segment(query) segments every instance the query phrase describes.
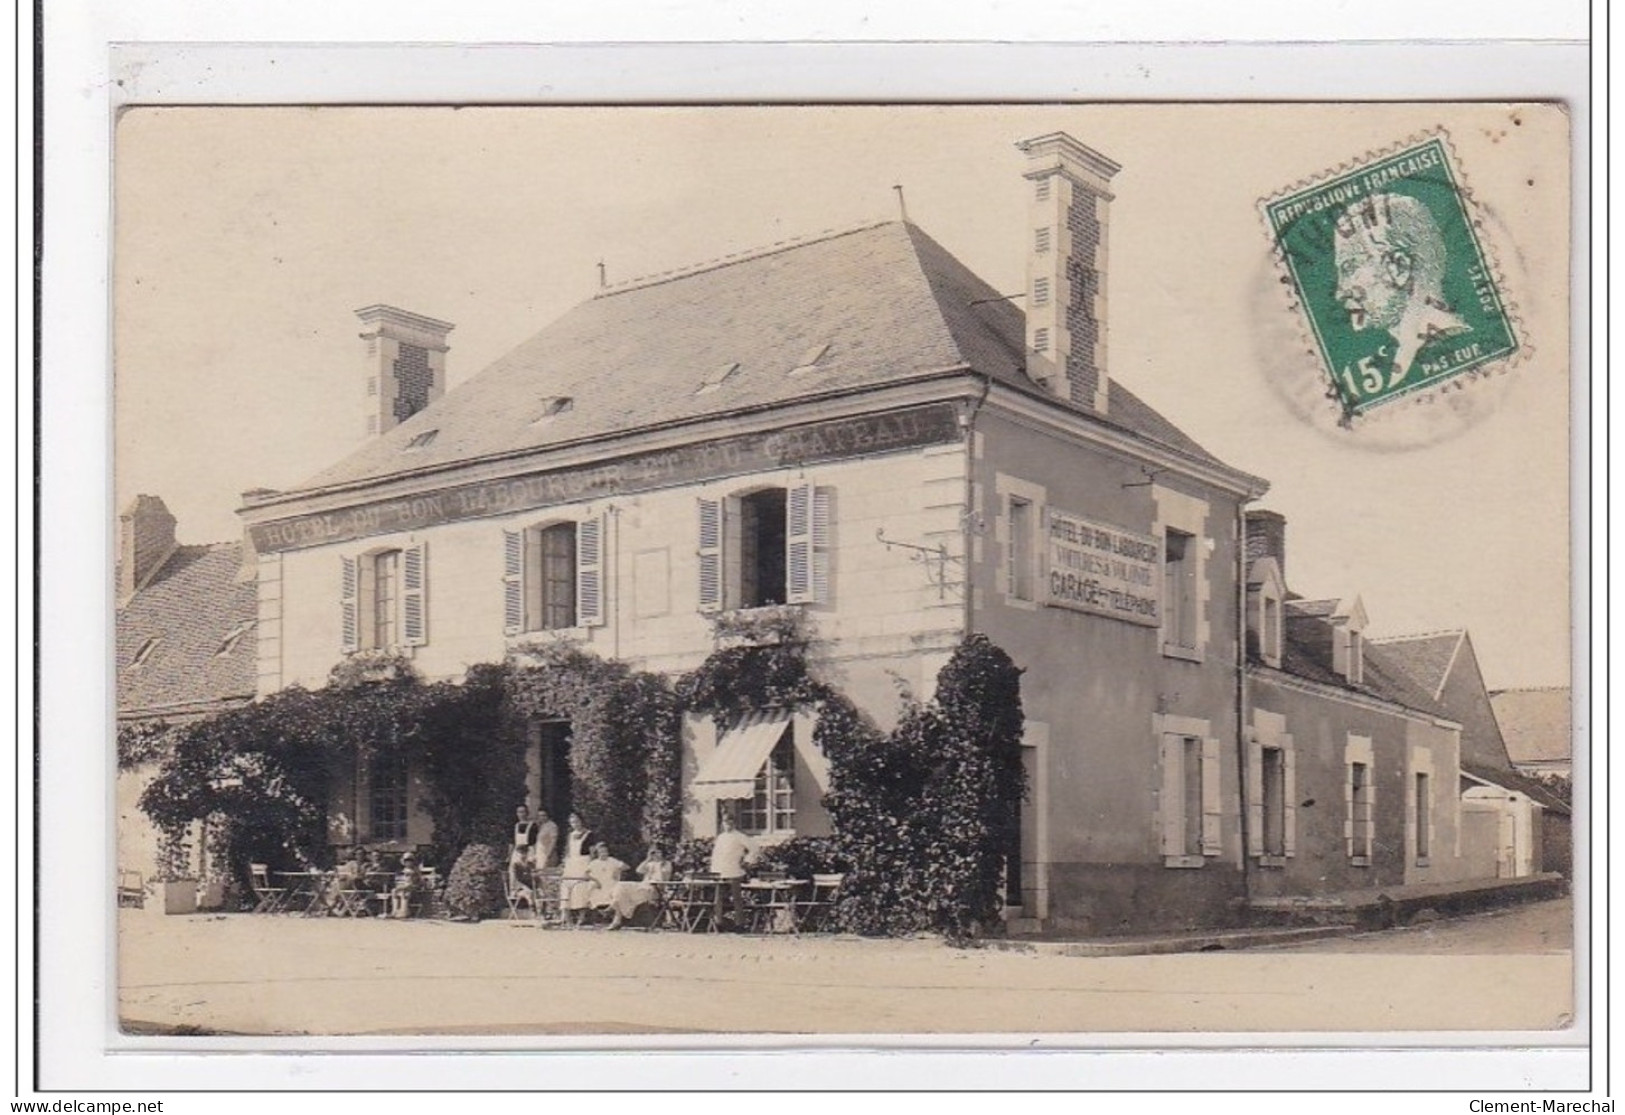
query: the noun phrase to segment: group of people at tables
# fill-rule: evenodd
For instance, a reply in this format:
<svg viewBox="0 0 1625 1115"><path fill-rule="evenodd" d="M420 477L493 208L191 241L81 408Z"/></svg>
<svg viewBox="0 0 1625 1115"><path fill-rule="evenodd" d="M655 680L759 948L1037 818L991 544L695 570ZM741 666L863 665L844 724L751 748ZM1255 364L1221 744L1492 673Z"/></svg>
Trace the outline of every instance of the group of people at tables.
<svg viewBox="0 0 1625 1115"><path fill-rule="evenodd" d="M508 867L509 893L524 893L535 909L535 890L543 872L560 869L559 912L566 924L583 925L594 913L609 915L608 929L617 930L628 924L651 924L660 907L660 886L674 880L676 870L663 845L651 842L644 860L633 869L610 853L607 843L596 839L578 814L570 814L560 864L557 826L543 810L533 817L525 804L517 807ZM709 869L719 882L718 915L730 915L735 926L743 924L745 868L758 856L756 841L736 828L730 816L724 815L714 845ZM626 878L629 870L635 870L636 880Z"/></svg>
<svg viewBox="0 0 1625 1115"><path fill-rule="evenodd" d="M402 852L396 870L388 867L380 850L373 848L357 852L340 863L328 881L325 894L320 897L326 912L370 912L370 900L378 900L382 906L381 913L392 918L408 918L421 911L424 900L431 890L431 877L412 850ZM364 894L367 900L356 906L346 902L346 896ZM369 885L369 880L377 880L382 886Z"/></svg>

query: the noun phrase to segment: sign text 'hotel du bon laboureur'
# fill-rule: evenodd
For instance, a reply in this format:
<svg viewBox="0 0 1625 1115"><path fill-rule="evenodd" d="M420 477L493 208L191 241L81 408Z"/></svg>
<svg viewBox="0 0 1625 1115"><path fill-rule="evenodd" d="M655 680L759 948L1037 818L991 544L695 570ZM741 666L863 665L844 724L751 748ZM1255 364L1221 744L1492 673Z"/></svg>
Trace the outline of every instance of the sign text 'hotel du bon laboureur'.
<svg viewBox="0 0 1625 1115"><path fill-rule="evenodd" d="M1052 508L1047 512L1046 569L1047 602L1051 605L1093 613L1148 626L1160 625L1159 601L1161 550L1155 538L1087 520Z"/></svg>

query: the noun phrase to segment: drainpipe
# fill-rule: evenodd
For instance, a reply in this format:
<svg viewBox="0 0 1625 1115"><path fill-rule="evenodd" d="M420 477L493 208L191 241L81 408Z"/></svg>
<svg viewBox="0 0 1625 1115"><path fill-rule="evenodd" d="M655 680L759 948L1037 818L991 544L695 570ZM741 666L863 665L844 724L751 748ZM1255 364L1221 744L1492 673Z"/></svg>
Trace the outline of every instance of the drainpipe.
<svg viewBox="0 0 1625 1115"><path fill-rule="evenodd" d="M1246 541L1245 508L1251 499L1238 500L1236 511L1236 681L1236 752L1237 756L1240 848L1243 879L1244 901L1250 901L1252 894L1253 871L1249 853L1250 840L1249 817L1248 755L1246 682L1247 662L1246 637Z"/></svg>
<svg viewBox="0 0 1625 1115"><path fill-rule="evenodd" d="M973 632L974 614L973 598L974 540L977 533L975 518L975 422L991 391L991 378L984 376L981 394L967 411L961 411L960 420L963 431L965 448L965 510L963 515L964 563L965 573L963 595L964 620L962 636L967 637Z"/></svg>

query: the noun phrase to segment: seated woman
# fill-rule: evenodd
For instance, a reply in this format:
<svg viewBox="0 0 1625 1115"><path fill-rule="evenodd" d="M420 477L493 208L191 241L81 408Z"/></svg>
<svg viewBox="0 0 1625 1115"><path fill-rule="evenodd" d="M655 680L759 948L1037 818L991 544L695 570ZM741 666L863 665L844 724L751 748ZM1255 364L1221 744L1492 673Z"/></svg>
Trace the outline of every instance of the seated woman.
<svg viewBox="0 0 1625 1115"><path fill-rule="evenodd" d="M658 899L658 890L655 884L669 882L673 876L673 866L658 843L651 843L646 859L637 866L638 882L624 881L616 884L610 895L610 906L615 913L608 929L617 930L626 922L635 920L641 911L654 909Z"/></svg>
<svg viewBox="0 0 1625 1115"><path fill-rule="evenodd" d="M566 905L576 924L583 924L591 911L609 908L611 895L627 869L626 863L610 856L607 844L600 842L592 847L591 857L582 869L584 877L570 887Z"/></svg>
<svg viewBox="0 0 1625 1115"><path fill-rule="evenodd" d="M414 906L419 900L424 887L424 879L413 852L409 851L402 854L399 874L396 878L391 897L391 906L389 916L393 918L408 918L412 916Z"/></svg>

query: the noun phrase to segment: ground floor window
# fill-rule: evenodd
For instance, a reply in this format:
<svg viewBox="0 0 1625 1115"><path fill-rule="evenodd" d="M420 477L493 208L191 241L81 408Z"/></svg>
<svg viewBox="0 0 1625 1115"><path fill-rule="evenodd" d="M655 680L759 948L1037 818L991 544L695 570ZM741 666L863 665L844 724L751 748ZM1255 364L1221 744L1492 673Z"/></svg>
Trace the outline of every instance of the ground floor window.
<svg viewBox="0 0 1625 1115"><path fill-rule="evenodd" d="M763 835L793 832L795 827L795 759L792 727L787 727L757 775L752 798L740 802L737 815L737 826L746 834Z"/></svg>
<svg viewBox="0 0 1625 1115"><path fill-rule="evenodd" d="M1431 850L1431 810L1430 775L1419 771L1415 776L1415 856L1418 861L1424 861L1429 857Z"/></svg>
<svg viewBox="0 0 1625 1115"><path fill-rule="evenodd" d="M1185 856L1202 856L1203 790L1203 765L1202 740L1192 737L1184 737L1181 741L1182 767L1182 830L1181 851Z"/></svg>
<svg viewBox="0 0 1625 1115"><path fill-rule="evenodd" d="M1285 753L1283 749L1266 747L1262 751L1263 850L1265 855L1286 856L1286 772Z"/></svg>
<svg viewBox="0 0 1625 1115"><path fill-rule="evenodd" d="M369 767L369 838L375 841L403 841L407 838L409 782L407 762L403 756L381 756L375 756Z"/></svg>
<svg viewBox="0 0 1625 1115"><path fill-rule="evenodd" d="M1371 770L1365 762L1355 762L1350 765L1351 833L1352 841L1350 851L1351 857L1368 861L1372 853L1374 821L1372 797Z"/></svg>

